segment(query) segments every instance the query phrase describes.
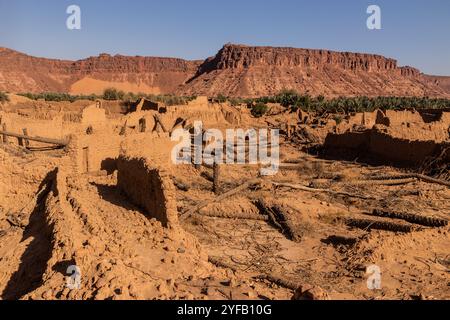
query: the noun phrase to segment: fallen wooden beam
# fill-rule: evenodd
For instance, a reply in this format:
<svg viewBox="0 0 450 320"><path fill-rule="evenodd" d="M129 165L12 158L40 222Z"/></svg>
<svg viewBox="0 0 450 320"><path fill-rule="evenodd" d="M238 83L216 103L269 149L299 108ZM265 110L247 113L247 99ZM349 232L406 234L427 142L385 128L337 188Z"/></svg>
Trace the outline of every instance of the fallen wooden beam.
<svg viewBox="0 0 450 320"><path fill-rule="evenodd" d="M366 178L368 182L369 180L376 181L392 181L405 180L409 179L414 178L430 183L440 184L445 186L450 187L450 181L446 181L441 179L437 179L429 176L417 173L411 173L407 174L397 175L388 176L390 175L385 175Z"/></svg>
<svg viewBox="0 0 450 320"><path fill-rule="evenodd" d="M27 140L39 142L43 143L54 144L62 146L66 146L69 142L67 140L63 140L48 138L38 137L34 137L16 133L0 130L0 134L7 137L8 136L25 139Z"/></svg>
<svg viewBox="0 0 450 320"><path fill-rule="evenodd" d="M295 184L278 182L272 182L273 185L277 187L285 187L298 190L316 193L314 192L321 193L329 193L335 195L340 195L368 200L378 200L378 199L374 197L366 196L340 191L336 191L328 189L317 189Z"/></svg>
<svg viewBox="0 0 450 320"><path fill-rule="evenodd" d="M190 209L189 209L180 215L180 220L184 220L188 218L198 211L199 210L211 203L215 203L232 196L237 193L248 188L253 185L258 184L261 182L261 178L257 178L248 181L226 192L221 195L216 197L213 199L204 201Z"/></svg>

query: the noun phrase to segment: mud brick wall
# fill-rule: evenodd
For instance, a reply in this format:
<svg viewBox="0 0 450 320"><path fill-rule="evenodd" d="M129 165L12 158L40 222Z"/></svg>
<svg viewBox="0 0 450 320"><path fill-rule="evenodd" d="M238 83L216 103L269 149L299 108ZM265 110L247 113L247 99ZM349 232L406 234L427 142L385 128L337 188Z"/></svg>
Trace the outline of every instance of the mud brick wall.
<svg viewBox="0 0 450 320"><path fill-rule="evenodd" d="M69 144L66 148L68 155L72 160L74 171L78 173L96 172L102 170L109 171L110 174L115 168L115 161L119 156L121 149L121 144L123 141L123 136L106 132L92 135L71 135Z"/></svg>
<svg viewBox="0 0 450 320"><path fill-rule="evenodd" d="M430 140L426 141L414 140L410 140L393 137L388 134L378 131L372 130L370 137L370 144L369 151L382 159L394 161L410 165L419 165L429 157L433 155L437 155L440 149L440 144Z"/></svg>
<svg viewBox="0 0 450 320"><path fill-rule="evenodd" d="M331 151L333 149L367 149L370 138L370 134L369 130L362 132L351 132L349 131L342 134L329 133L326 137L324 144L324 146L327 151Z"/></svg>
<svg viewBox="0 0 450 320"><path fill-rule="evenodd" d="M37 136L58 139L66 139L69 134L77 130L79 125L76 123L64 121L62 117L57 117L52 120L36 119L11 113L0 112L1 123L6 125L8 131L21 134L23 133L22 129L26 128L29 136ZM49 146L50 145L37 142L30 141L30 145L33 147ZM17 143L17 139L11 139L16 143Z"/></svg>
<svg viewBox="0 0 450 320"><path fill-rule="evenodd" d="M142 158L135 158L120 156L117 162L118 172L118 179L117 186L128 197L130 201L144 210L148 217L158 219L165 227L174 228L178 227L178 217L175 188L169 175L165 170L150 166L148 159Z"/></svg>
<svg viewBox="0 0 450 320"><path fill-rule="evenodd" d="M117 160L120 155L124 155L136 157L144 157L149 160L155 165L167 167L171 166L171 150L177 142L172 142L167 134L139 133L135 133L123 136L113 132L108 131L95 133L91 135L71 135L69 144L66 148L68 155L71 160L75 172L81 173L94 172L105 170L110 174L117 169Z"/></svg>
<svg viewBox="0 0 450 320"><path fill-rule="evenodd" d="M346 154L354 156L358 155L371 155L380 160L385 161L393 161L406 166L417 166L424 162L429 157L439 155L450 144L447 142L437 142L430 140L411 140L394 137L389 134L374 129L370 129L363 132L347 132L343 134L328 134L324 143L325 153L329 155Z"/></svg>

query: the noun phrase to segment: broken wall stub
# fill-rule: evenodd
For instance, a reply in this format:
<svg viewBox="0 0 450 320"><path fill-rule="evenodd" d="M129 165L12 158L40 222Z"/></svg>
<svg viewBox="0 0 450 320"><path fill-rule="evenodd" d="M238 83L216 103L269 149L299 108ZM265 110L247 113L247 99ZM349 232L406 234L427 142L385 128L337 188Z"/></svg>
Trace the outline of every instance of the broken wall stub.
<svg viewBox="0 0 450 320"><path fill-rule="evenodd" d="M74 134L70 136L69 144L66 147L67 156L69 157L74 172L82 174L104 170L110 174L117 169L117 160L120 155L126 155L130 157L144 157L154 164L159 166L168 167L172 164L171 157L171 151L177 142L172 142L168 134L154 134L149 132L137 133L126 135L121 135L106 130L105 132L99 131L89 135L85 134L81 135Z"/></svg>
<svg viewBox="0 0 450 320"><path fill-rule="evenodd" d="M189 107L194 106L208 107L209 103L208 98L207 96L199 96L194 99L188 102L188 105Z"/></svg>
<svg viewBox="0 0 450 320"><path fill-rule="evenodd" d="M112 171L110 162L114 162L120 154L121 148L121 144L124 138L117 134L115 135L108 132L103 132L90 135L78 135L74 134L70 136L70 141L66 149L68 155L71 160L74 172L79 173L96 172L102 170Z"/></svg>
<svg viewBox="0 0 450 320"><path fill-rule="evenodd" d="M177 230L179 226L175 188L168 172L161 168L153 167L146 158L136 158L120 156L117 163L118 171L118 178L117 186L129 199L133 203L143 209L149 218L154 218L162 223L166 227Z"/></svg>
<svg viewBox="0 0 450 320"><path fill-rule="evenodd" d="M81 117L81 123L84 125L101 125L105 124L107 119L106 116L106 110L100 107L102 105L97 102L97 104L93 105L91 105L83 109Z"/></svg>

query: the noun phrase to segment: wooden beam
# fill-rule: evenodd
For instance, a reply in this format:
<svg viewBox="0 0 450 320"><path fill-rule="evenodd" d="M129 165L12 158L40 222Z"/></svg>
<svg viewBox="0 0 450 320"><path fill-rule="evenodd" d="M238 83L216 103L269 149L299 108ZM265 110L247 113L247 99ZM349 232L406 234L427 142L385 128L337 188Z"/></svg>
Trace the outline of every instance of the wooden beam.
<svg viewBox="0 0 450 320"><path fill-rule="evenodd" d="M6 131L7 130L1 130L0 132L3 136L4 141L5 141L5 137L9 136L18 138L27 139L31 141L33 141L50 144L54 144L62 146L66 146L68 143L68 141L64 140L40 137L33 137L15 133Z"/></svg>

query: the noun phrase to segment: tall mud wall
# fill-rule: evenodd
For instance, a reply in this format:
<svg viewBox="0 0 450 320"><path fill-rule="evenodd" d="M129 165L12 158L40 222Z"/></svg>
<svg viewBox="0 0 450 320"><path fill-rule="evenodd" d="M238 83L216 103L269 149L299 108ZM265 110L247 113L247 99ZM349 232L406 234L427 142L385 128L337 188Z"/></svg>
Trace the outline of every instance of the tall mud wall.
<svg viewBox="0 0 450 320"><path fill-rule="evenodd" d="M131 202L145 210L148 216L156 219L161 222L164 226L171 228L179 228L175 189L172 181L168 173L162 169L151 166L148 160L144 158L133 158L120 156L117 163L118 171L118 188L127 195Z"/></svg>

